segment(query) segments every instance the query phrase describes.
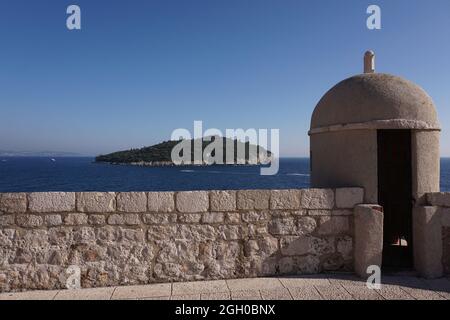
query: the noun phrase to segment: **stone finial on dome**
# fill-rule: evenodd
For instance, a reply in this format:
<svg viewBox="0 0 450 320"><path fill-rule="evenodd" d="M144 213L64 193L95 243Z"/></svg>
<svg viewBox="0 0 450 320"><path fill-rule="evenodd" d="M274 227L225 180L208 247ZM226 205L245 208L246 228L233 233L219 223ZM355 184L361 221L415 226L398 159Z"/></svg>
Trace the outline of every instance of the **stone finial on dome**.
<svg viewBox="0 0 450 320"><path fill-rule="evenodd" d="M372 51L367 51L364 56L364 73L375 73L375 53Z"/></svg>

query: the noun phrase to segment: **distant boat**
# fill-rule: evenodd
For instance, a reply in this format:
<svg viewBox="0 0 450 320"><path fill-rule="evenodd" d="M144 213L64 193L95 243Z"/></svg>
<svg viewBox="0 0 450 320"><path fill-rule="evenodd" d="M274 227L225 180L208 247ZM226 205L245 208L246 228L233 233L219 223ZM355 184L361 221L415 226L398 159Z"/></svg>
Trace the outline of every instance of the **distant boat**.
<svg viewBox="0 0 450 320"><path fill-rule="evenodd" d="M8 161L4 159L0 160L3 162L7 162Z"/></svg>
<svg viewBox="0 0 450 320"><path fill-rule="evenodd" d="M51 160L52 162L56 162L56 159L52 158Z"/></svg>

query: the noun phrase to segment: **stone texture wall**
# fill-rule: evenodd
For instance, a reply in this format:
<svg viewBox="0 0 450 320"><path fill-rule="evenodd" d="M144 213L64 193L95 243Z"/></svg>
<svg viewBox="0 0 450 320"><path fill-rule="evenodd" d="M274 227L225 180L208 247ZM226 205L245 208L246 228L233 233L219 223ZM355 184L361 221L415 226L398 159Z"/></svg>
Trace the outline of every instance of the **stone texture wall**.
<svg viewBox="0 0 450 320"><path fill-rule="evenodd" d="M442 241L440 248L442 248L442 256L443 272L446 274L450 274L450 193L428 193L427 196L428 205L430 206L437 207L436 215L436 219L438 220L441 227Z"/></svg>
<svg viewBox="0 0 450 320"><path fill-rule="evenodd" d="M66 271L69 266L74 265L81 267L81 282L83 287L92 287L160 282L232 278L287 274L304 274L353 269L353 207L363 202L363 190L358 188L336 189L322 189L255 191L141 192L121 193L34 193L0 194L0 291L65 288L67 278Z"/></svg>
<svg viewBox="0 0 450 320"><path fill-rule="evenodd" d="M442 232L443 242L443 261L444 273L449 274L450 274L450 227L444 227Z"/></svg>

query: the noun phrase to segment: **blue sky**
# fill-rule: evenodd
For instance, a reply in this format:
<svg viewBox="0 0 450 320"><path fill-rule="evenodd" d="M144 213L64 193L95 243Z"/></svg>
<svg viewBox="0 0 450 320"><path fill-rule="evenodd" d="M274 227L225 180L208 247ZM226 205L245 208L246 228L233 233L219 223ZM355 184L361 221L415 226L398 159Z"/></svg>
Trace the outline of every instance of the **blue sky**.
<svg viewBox="0 0 450 320"><path fill-rule="evenodd" d="M435 100L443 129L442 138L442 155L450 155L450 8L449 0L344 1L326 0L305 1L295 0L135 0L128 1L65 0L0 0L0 150L38 150L70 151L92 155L153 144L169 138L175 128L192 128L194 120L203 120L205 128L279 128L281 154L285 156L306 156L309 150L308 131L311 113L323 94L338 81L362 71L362 55L367 48L377 52L377 71L401 75L421 85ZM77 3L82 9L82 31L69 31L66 27L66 7ZM372 3L382 8L382 31L371 31L366 28L366 8Z"/></svg>

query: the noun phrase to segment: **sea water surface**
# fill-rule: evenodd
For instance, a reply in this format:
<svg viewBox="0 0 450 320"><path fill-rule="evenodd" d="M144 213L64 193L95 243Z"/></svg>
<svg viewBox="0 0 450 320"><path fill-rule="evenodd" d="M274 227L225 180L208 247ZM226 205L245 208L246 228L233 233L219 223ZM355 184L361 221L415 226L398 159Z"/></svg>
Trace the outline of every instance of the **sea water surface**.
<svg viewBox="0 0 450 320"><path fill-rule="evenodd" d="M0 192L91 191L165 191L245 189L275 189L308 188L310 184L309 158L286 158L280 159L280 169L277 175L271 176L260 176L260 166L226 166L178 167L142 167L94 163L94 158L76 158L72 157L62 158L53 158L9 157L0 159ZM441 159L441 191L450 191L450 159Z"/></svg>

